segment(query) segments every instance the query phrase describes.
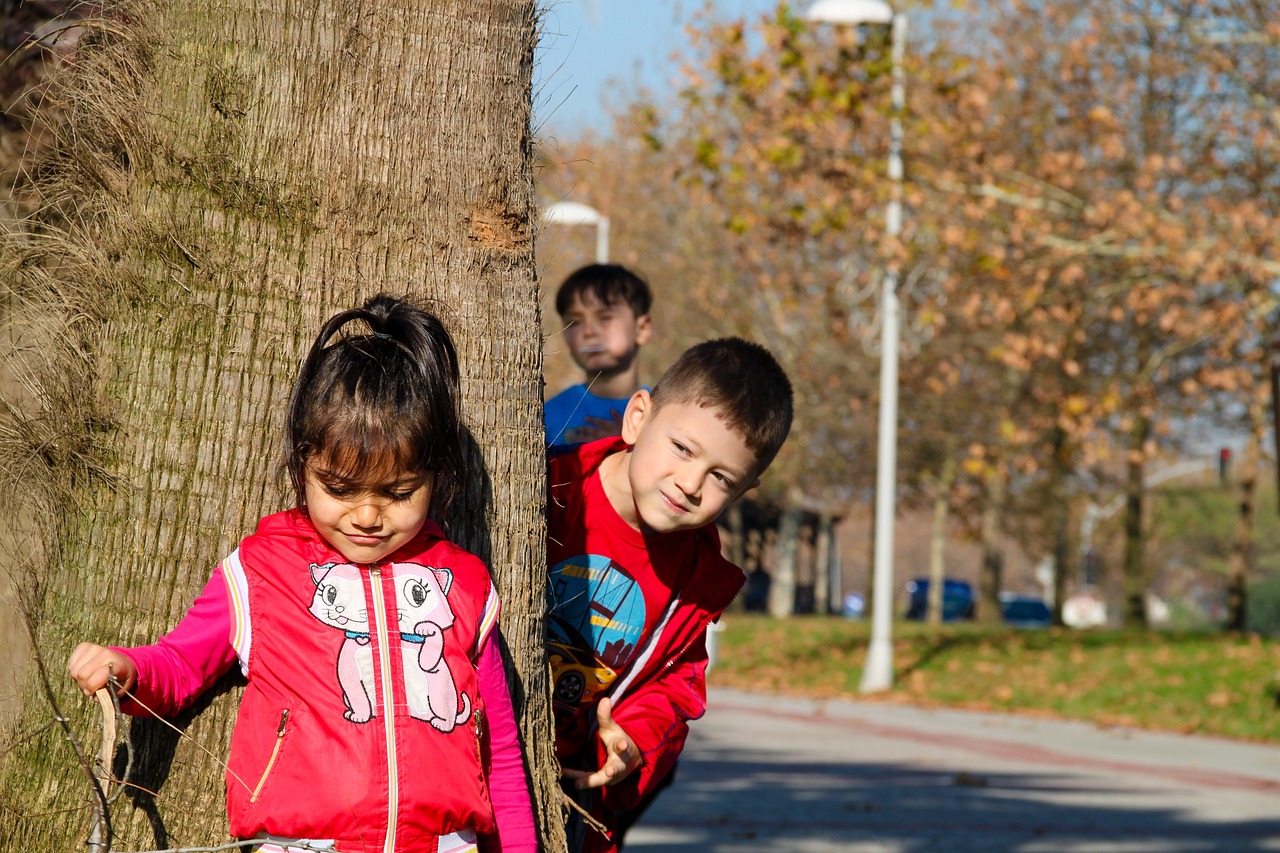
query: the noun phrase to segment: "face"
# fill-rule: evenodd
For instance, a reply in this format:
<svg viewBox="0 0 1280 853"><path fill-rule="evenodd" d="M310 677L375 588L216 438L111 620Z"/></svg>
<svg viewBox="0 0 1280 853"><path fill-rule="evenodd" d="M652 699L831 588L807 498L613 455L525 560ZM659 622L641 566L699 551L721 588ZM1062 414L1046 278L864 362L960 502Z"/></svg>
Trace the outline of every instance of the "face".
<svg viewBox="0 0 1280 853"><path fill-rule="evenodd" d="M312 522L323 537L351 563L368 564L383 560L417 535L426 521L431 501L433 482L432 476L396 471L374 473L367 481L355 482L336 476L319 460L308 462L305 486L306 506Z"/></svg>
<svg viewBox="0 0 1280 853"><path fill-rule="evenodd" d="M638 348L648 342L651 332L651 320L648 315L636 316L629 305L622 301L606 305L590 295L579 295L573 297L563 318L566 324L564 335L574 360L586 373L607 375L627 370L634 360Z"/></svg>
<svg viewBox="0 0 1280 853"><path fill-rule="evenodd" d="M715 409L692 404L668 403L656 410L647 391L639 391L631 398L623 419L623 437L631 447L625 470L635 517L623 516L646 533L664 533L701 527L714 521L730 503L757 485L755 456L740 435L719 417Z"/></svg>

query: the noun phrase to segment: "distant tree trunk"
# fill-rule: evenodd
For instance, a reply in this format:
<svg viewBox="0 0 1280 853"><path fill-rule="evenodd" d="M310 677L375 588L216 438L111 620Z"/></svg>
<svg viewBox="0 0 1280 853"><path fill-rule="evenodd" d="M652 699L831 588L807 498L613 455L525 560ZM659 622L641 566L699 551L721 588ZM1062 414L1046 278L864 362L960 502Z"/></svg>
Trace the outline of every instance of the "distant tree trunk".
<svg viewBox="0 0 1280 853"><path fill-rule="evenodd" d="M544 467L540 428L541 351L533 245L534 201L530 154L531 79L537 15L534 0L372 0L359 8L325 0L307 4L163 2L109 7L105 26L81 42L73 91L75 122L45 175L43 220L67 237L33 244L8 294L64 320L41 380L45 410L2 431L28 437L29 466L20 485L43 495L49 564L22 579L39 651L60 708L91 749L94 713L61 673L70 646L81 638L123 644L149 643L176 622L217 563L263 514L288 506L291 498L274 484L284 406L297 363L325 316L381 290L432 299L460 347L465 414L474 442L472 476L449 529L454 539L488 559L504 601L503 626L545 849L563 849L542 640ZM226 836L222 765L239 689L223 689L177 721L182 734L140 718L129 727L137 752L129 794L111 810L117 850L216 845ZM0 835L11 850L72 850L89 832L88 786L60 729L52 726L11 752L4 769ZM37 731L53 717L37 676L23 688L23 731ZM22 450L10 439L6 462Z"/></svg>
<svg viewBox="0 0 1280 853"><path fill-rule="evenodd" d="M1247 609L1248 581L1254 564L1253 531L1255 522L1257 479L1261 453L1261 438L1265 415L1262 406L1254 402L1249 409L1249 434L1239 472L1239 490L1240 498L1229 562L1226 629L1240 633L1247 630Z"/></svg>
<svg viewBox="0 0 1280 853"><path fill-rule="evenodd" d="M774 564L771 571L771 580L768 603L768 613L775 618L786 618L794 614L797 560L800 530L801 510L798 495L789 491L780 520L776 543Z"/></svg>
<svg viewBox="0 0 1280 853"><path fill-rule="evenodd" d="M1053 503L1053 536L1052 619L1054 626L1064 625L1062 615L1066 592L1067 568L1069 564L1071 551L1071 508L1067 493L1067 479L1070 474L1071 449L1066 431L1056 427L1053 432L1053 453L1050 474L1051 481L1049 490Z"/></svg>
<svg viewBox="0 0 1280 853"><path fill-rule="evenodd" d="M1122 570L1124 598L1122 614L1124 627L1147 627L1146 595L1148 582L1145 553L1146 547L1144 517L1145 491L1144 480L1145 468L1143 451L1150 434L1150 419L1138 414L1130 434L1126 484L1126 501L1124 523L1125 538Z"/></svg>
<svg viewBox="0 0 1280 853"><path fill-rule="evenodd" d="M1003 460L998 460L990 469L985 481L986 494L981 517L981 539L982 563L979 581L979 597L977 611L977 622L986 625L997 625L1002 623L1002 613L999 598L1003 583L1004 556L1001 530L1007 492L1007 473Z"/></svg>
<svg viewBox="0 0 1280 853"><path fill-rule="evenodd" d="M819 514L815 535L814 578L814 608L817 615L829 615L840 598L834 572L833 521L831 513L825 509Z"/></svg>
<svg viewBox="0 0 1280 853"><path fill-rule="evenodd" d="M935 628L942 625L945 578L945 552L947 521L949 517L950 497L956 474L957 468L953 453L954 447L952 442L948 442L947 451L941 470L936 478L933 522L931 531L929 585L927 607L927 623Z"/></svg>

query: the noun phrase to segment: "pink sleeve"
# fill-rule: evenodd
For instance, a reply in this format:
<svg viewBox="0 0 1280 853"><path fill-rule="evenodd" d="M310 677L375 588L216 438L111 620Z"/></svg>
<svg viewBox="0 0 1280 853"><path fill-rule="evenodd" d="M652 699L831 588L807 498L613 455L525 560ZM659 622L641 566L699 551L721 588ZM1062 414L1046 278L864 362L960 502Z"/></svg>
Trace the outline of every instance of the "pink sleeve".
<svg viewBox="0 0 1280 853"><path fill-rule="evenodd" d="M538 837L534 826L531 802L514 713L500 652L493 635L499 632L495 629L482 646L477 666L479 688L487 710L489 787L497 824L496 836L481 836L480 849L486 853L525 853L537 853Z"/></svg>
<svg viewBox="0 0 1280 853"><path fill-rule="evenodd" d="M170 716L179 711L203 692L236 661L236 653L231 641L231 609L224 573L220 570L215 572L178 625L153 645L116 649L131 659L137 667L138 675L133 691L137 701L122 702L122 710L136 716Z"/></svg>

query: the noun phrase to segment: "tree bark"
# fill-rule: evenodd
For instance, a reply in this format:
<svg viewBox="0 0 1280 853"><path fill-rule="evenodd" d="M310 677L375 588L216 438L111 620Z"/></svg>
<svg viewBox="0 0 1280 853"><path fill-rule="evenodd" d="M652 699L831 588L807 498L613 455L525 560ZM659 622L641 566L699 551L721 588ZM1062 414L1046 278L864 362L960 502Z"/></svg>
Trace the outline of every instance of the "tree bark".
<svg viewBox="0 0 1280 853"><path fill-rule="evenodd" d="M473 444L469 484L448 524L452 538L487 559L504 600L503 633L546 848L563 849L542 640L544 542L538 291L533 255L534 199L530 155L531 78L537 14L533 0L375 0L358 8L328 0L307 4L166 2L110 7L100 30L81 43L76 78L66 93L75 117L46 174L44 219L61 237L40 244L10 285L12 298L44 305L63 319L64 354L50 366L81 365L69 379L50 368L40 378L48 402L39 416L10 428L58 438L59 452L31 458L66 501L48 506L49 564L22 579L51 695L82 740L91 743L94 713L72 691L61 664L79 639L130 645L151 642L178 620L215 565L263 515L291 504L275 479L284 406L296 366L323 318L380 290L428 300L455 336L463 368L464 411ZM116 846L123 850L208 845L226 838L222 766L239 690L226 684L177 721L178 731L141 718L130 726L136 753L131 791L111 809ZM89 834L88 786L60 728L23 741L6 763L0 829L7 849L73 849ZM35 731L53 715L37 674L24 686L22 731Z"/></svg>
<svg viewBox="0 0 1280 853"><path fill-rule="evenodd" d="M794 614L797 559L799 547L800 521L801 510L798 496L789 492L785 499L786 503L781 516L776 543L774 564L772 568L768 607L769 614L776 618L786 618Z"/></svg>
<svg viewBox="0 0 1280 853"><path fill-rule="evenodd" d="M977 607L976 621L984 625L997 625L1002 623L1002 614L999 596L1003 582L1004 554L1000 539L1007 492L1007 474L1002 460L997 460L990 468L985 481L986 494L981 517L981 539L982 563L979 581L979 597Z"/></svg>
<svg viewBox="0 0 1280 853"><path fill-rule="evenodd" d="M1261 436L1265 426L1265 414L1262 406L1255 401L1249 406L1249 434L1239 472L1239 492L1240 498L1229 562L1226 629L1231 631L1244 632L1248 626L1247 614L1248 582L1254 563L1253 533L1256 516L1256 496L1258 471L1261 455Z"/></svg>
<svg viewBox="0 0 1280 853"><path fill-rule="evenodd" d="M1126 628L1147 627L1146 591L1148 582L1145 552L1145 531L1144 518L1145 490L1144 481L1145 465L1142 451L1150 434L1151 426L1149 419L1137 414L1130 436L1126 484L1126 499L1124 525L1125 537L1123 557L1123 623Z"/></svg>
<svg viewBox="0 0 1280 853"><path fill-rule="evenodd" d="M931 531L929 584L927 607L927 623L935 629L941 626L943 619L943 608L945 581L945 550L946 530L950 506L950 495L956 472L952 443L948 441L947 454L941 470L936 479L933 522Z"/></svg>

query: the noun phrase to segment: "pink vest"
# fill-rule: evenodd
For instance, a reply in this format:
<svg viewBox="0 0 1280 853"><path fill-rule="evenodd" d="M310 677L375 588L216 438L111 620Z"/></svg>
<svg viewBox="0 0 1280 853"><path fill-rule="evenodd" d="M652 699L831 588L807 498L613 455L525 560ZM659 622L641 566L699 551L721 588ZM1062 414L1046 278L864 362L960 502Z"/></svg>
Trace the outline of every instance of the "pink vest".
<svg viewBox="0 0 1280 853"><path fill-rule="evenodd" d="M237 647L248 647L248 681L233 734L227 779L231 833L244 839L263 832L295 838L334 839L342 853L436 851L436 837L463 829L492 832L494 820L479 749L484 722L473 658L497 610L484 625L491 580L482 561L443 539L433 523L383 564L351 565L319 536L304 515L296 510L267 517L228 560L229 576L243 575L249 614L238 614Z"/></svg>

